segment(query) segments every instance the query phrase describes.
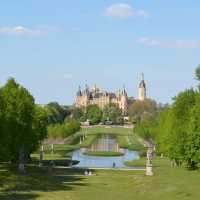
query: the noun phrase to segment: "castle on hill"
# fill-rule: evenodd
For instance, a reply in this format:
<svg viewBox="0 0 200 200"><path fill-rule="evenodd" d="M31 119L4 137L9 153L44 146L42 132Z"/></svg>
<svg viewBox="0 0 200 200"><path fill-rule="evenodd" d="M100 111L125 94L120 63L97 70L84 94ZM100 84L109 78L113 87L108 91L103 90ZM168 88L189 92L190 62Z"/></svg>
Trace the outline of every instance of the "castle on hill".
<svg viewBox="0 0 200 200"><path fill-rule="evenodd" d="M102 90L100 90L95 84L91 90L87 85L86 85L84 90L81 90L81 88L78 89L76 96L75 106L81 108L85 108L89 105L97 105L102 109L107 105L113 103L119 106L119 107L122 111L124 115L126 115L128 110L128 105L129 99L126 91L124 87L123 90L119 90L115 93ZM141 81L140 81L138 89L138 100L143 101L146 99L146 85L144 79L144 75L142 75Z"/></svg>

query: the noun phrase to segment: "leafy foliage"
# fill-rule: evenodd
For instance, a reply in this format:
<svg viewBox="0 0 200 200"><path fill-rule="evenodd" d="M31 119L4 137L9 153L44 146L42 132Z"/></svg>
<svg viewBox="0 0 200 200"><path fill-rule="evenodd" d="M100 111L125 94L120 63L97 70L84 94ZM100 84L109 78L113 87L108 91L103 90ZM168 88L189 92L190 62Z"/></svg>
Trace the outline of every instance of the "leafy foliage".
<svg viewBox="0 0 200 200"><path fill-rule="evenodd" d="M70 119L66 122L61 124L56 124L48 126L48 136L54 138L66 138L71 135L79 131L80 129L80 123L74 119Z"/></svg>
<svg viewBox="0 0 200 200"><path fill-rule="evenodd" d="M187 167L191 169L195 169L200 167L200 90L196 91L193 89L188 89L182 92L181 92L174 98L171 106L162 111L158 117L151 120L144 121L137 125L135 130L144 138L152 138L156 142L157 150L162 153L169 157L177 165L186 164ZM200 66L197 67L196 74L196 79L200 81Z"/></svg>
<svg viewBox="0 0 200 200"><path fill-rule="evenodd" d="M63 123L66 117L70 115L71 113L71 112L70 108L59 105L57 102L52 102L48 104L44 107L45 109L47 114L48 124Z"/></svg>
<svg viewBox="0 0 200 200"><path fill-rule="evenodd" d="M112 121L113 124L123 124L123 119L121 110L119 109L118 105L114 104L110 104L106 106L105 107L103 110L103 114L102 121L104 121L108 120Z"/></svg>
<svg viewBox="0 0 200 200"><path fill-rule="evenodd" d="M91 124L96 124L100 122L102 118L102 110L96 105L89 105L87 108L86 115L89 120L90 120Z"/></svg>
<svg viewBox="0 0 200 200"><path fill-rule="evenodd" d="M0 130L0 159L10 161L18 161L20 153L22 150L25 155L24 156L28 158L31 152L35 149L38 144L46 135L45 116L40 113L40 109L36 107L33 96L24 88L14 81L13 77L7 81L5 86L0 89L0 110L1 112L0 117L1 123Z"/></svg>
<svg viewBox="0 0 200 200"><path fill-rule="evenodd" d="M159 109L159 107L155 101L150 99L146 99L143 101L137 100L132 103L129 107L129 114L130 118L135 122L142 120L141 121L146 119L154 117L157 113Z"/></svg>

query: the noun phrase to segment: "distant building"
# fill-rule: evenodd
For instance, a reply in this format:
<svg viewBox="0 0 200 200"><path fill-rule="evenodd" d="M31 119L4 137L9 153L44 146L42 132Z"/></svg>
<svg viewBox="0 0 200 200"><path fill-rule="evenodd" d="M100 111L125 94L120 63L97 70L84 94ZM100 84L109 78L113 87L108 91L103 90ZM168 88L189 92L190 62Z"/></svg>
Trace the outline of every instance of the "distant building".
<svg viewBox="0 0 200 200"><path fill-rule="evenodd" d="M84 90L81 90L81 88L78 89L76 97L75 106L81 108L85 108L89 105L97 105L102 109L107 105L113 103L119 106L125 116L127 114L128 110L129 99L126 91L124 87L123 90L119 90L115 93L101 90L94 85L92 89L91 89L86 85ZM142 75L142 77L141 81L139 85L138 92L138 99L142 101L146 99L146 85L144 81L144 75Z"/></svg>
<svg viewBox="0 0 200 200"><path fill-rule="evenodd" d="M146 85L144 79L144 74L142 74L141 81L139 85L138 92L138 100L143 101L146 99Z"/></svg>

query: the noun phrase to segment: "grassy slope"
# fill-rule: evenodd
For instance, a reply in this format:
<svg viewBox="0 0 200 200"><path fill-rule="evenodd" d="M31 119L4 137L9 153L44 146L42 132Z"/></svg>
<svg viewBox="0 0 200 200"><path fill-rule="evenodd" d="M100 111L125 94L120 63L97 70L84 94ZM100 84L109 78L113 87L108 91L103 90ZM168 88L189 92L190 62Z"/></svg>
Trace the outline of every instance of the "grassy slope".
<svg viewBox="0 0 200 200"><path fill-rule="evenodd" d="M9 200L24 200L22 199L31 200L89 200L108 200L112 199L119 200L161 200L197 200L200 196L200 171L188 171L183 168L170 168L170 162L164 159L159 161L158 165L154 169L155 176L151 177L145 177L144 172L128 171L119 171L115 170L103 171L94 171L96 175L89 177L82 176L83 171L74 171L63 169L57 169L54 173L50 175L44 170L40 170L37 168L28 168L29 175L24 176L20 176L15 173L15 169L4 165L0 165L0 199Z"/></svg>

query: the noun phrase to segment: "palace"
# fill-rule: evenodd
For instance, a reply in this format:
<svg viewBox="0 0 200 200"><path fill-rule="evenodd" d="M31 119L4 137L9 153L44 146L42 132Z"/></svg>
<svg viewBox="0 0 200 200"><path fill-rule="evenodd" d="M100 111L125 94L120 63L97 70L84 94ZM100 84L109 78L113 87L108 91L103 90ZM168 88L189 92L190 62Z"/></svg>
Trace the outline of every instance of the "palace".
<svg viewBox="0 0 200 200"><path fill-rule="evenodd" d="M95 104L99 106L102 110L106 105L108 105L112 103L117 104L122 111L124 115L126 115L128 110L128 99L129 99L126 91L124 87L123 90L119 90L115 93L101 90L94 85L92 89L90 90L88 86L86 85L84 90L82 91L80 87L77 93L76 98L75 106L81 108L85 108L89 105L93 105ZM142 101L145 100L146 96L146 85L144 80L144 76L142 74L142 78L141 81L139 85L138 92L138 100Z"/></svg>

